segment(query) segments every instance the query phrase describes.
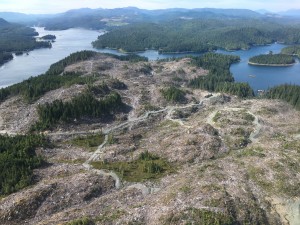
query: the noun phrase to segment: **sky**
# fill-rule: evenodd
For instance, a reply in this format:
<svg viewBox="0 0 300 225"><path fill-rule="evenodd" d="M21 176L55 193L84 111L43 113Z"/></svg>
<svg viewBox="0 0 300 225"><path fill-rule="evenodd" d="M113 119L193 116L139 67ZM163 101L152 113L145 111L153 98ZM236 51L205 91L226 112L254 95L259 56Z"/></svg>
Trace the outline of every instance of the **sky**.
<svg viewBox="0 0 300 225"><path fill-rule="evenodd" d="M84 8L114 8L132 6L144 9L154 9L177 8L204 8L208 7L213 8L243 8L255 10L264 9L274 12L284 11L290 9L300 9L300 0L0 0L0 11L18 12L36 14L49 14L63 12L71 9Z"/></svg>

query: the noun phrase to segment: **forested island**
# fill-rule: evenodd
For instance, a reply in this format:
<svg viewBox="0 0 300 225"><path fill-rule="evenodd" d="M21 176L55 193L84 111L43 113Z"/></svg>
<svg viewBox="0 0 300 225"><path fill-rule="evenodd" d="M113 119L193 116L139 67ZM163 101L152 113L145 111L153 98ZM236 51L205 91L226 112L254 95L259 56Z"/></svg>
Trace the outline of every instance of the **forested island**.
<svg viewBox="0 0 300 225"><path fill-rule="evenodd" d="M13 59L12 53L21 54L22 52L26 52L34 49L41 48L51 48L51 43L44 41L36 41L35 37L39 34L32 28L30 28L23 25L16 24L10 23L0 18L0 65L1 65L10 60Z"/></svg>
<svg viewBox="0 0 300 225"><path fill-rule="evenodd" d="M274 54L270 53L265 55L263 54L256 56L250 58L248 64L252 65L263 66L290 66L294 64L295 63L295 59L292 56L284 54Z"/></svg>
<svg viewBox="0 0 300 225"><path fill-rule="evenodd" d="M49 35L45 35L39 38L42 40L49 40L53 41L57 38L55 37L57 36L53 35L47 34Z"/></svg>

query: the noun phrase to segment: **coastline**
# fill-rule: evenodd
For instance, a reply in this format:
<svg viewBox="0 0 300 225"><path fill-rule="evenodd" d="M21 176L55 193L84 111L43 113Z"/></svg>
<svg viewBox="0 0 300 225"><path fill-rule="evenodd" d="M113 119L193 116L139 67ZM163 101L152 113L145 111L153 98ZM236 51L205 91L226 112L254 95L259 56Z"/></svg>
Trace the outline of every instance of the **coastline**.
<svg viewBox="0 0 300 225"><path fill-rule="evenodd" d="M287 67L292 66L296 64L296 62L291 64L265 64L255 63L248 61L249 66L250 65L257 66L261 66L276 67Z"/></svg>
<svg viewBox="0 0 300 225"><path fill-rule="evenodd" d="M157 51L159 55L160 54L202 54L203 52L188 51L178 52L161 52L160 50L152 49L146 49L142 51L143 50L139 51L134 51L132 52L126 51L122 49L112 48L107 47L104 49L110 49L119 51L120 53L129 54L135 54L144 53L149 50Z"/></svg>

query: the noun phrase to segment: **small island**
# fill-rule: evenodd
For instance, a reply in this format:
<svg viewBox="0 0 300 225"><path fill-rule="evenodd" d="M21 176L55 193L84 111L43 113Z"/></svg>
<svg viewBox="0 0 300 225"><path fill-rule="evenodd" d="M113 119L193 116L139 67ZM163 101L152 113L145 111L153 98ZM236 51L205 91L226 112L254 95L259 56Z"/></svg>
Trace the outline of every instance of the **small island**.
<svg viewBox="0 0 300 225"><path fill-rule="evenodd" d="M27 52L39 48L51 48L51 43L48 41L37 41L35 37L39 34L32 28L22 25L8 22L0 17L0 66L8 62L14 58L14 54L17 56L23 54L23 52Z"/></svg>
<svg viewBox="0 0 300 225"><path fill-rule="evenodd" d="M250 58L248 64L258 66L291 66L295 64L295 58L294 60L293 56L284 54L273 54L271 51L269 54L263 55L253 56L255 57Z"/></svg>
<svg viewBox="0 0 300 225"><path fill-rule="evenodd" d="M50 41L48 40L53 41L57 38L56 37L55 35L51 35L50 34L40 37L40 40L47 40Z"/></svg>

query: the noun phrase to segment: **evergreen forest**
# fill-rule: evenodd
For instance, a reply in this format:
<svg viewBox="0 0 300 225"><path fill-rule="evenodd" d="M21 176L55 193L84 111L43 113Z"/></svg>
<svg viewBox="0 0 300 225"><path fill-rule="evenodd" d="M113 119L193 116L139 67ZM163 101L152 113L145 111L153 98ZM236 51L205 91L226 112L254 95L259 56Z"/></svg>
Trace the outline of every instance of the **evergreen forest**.
<svg viewBox="0 0 300 225"><path fill-rule="evenodd" d="M0 18L0 65L12 59L12 53L20 54L20 52L27 52L34 49L41 48L51 48L51 43L46 41L38 41L33 37L39 34L32 28L27 27L22 25L9 23L6 21Z"/></svg>
<svg viewBox="0 0 300 225"><path fill-rule="evenodd" d="M88 91L87 92L79 95L75 97L69 102L64 102L60 100L56 100L51 103L47 103L44 105L40 105L38 108L39 121L32 127L32 130L40 130L51 129L55 125L59 123L73 122L74 120L78 120L84 117L91 118L95 118L102 119L108 116L113 116L113 114L123 109L124 105L119 94L115 92L110 93L100 100L96 99L92 92Z"/></svg>
<svg viewBox="0 0 300 225"><path fill-rule="evenodd" d="M282 49L281 52L283 54L291 55L295 55L299 57L300 57L300 46L298 45L294 45L292 46L288 46Z"/></svg>
<svg viewBox="0 0 300 225"><path fill-rule="evenodd" d="M13 137L0 135L0 195L6 195L19 190L33 183L33 169L40 167L43 163L43 159L36 154L35 150L39 147L45 147L49 145L47 140L43 136L37 135L18 135Z"/></svg>
<svg viewBox="0 0 300 225"><path fill-rule="evenodd" d="M243 98L248 97L253 97L254 93L252 89L248 83L235 83L232 75L230 72L230 65L239 61L241 59L237 56L225 55L221 54L211 53L207 53L202 56L198 57L193 57L193 65L209 70L208 75L204 76L200 76L191 80L189 86L193 88L198 88L214 92L222 92L231 94L236 95Z"/></svg>
<svg viewBox="0 0 300 225"><path fill-rule="evenodd" d="M297 109L300 110L300 87L299 85L283 84L269 89L266 94L266 97L272 99L278 99L283 100L289 103Z"/></svg>
<svg viewBox="0 0 300 225"><path fill-rule="evenodd" d="M91 83L94 79L91 77L81 77L81 74L72 72L63 73L65 67L72 64L80 61L85 60L96 55L98 53L91 51L82 51L80 52L72 53L71 55L51 65L48 71L44 74L35 77L31 77L24 81L5 88L0 89L0 102L3 101L10 96L21 95L29 102L35 101L41 96L50 90L54 90L66 85Z"/></svg>
<svg viewBox="0 0 300 225"><path fill-rule="evenodd" d="M290 65L295 63L295 58L294 60L293 56L284 54L268 54L264 55L260 55L252 57L249 60L249 64L258 65Z"/></svg>
<svg viewBox="0 0 300 225"><path fill-rule="evenodd" d="M126 52L131 52L144 51L148 49L152 49L157 50L161 53L174 52L205 52L219 48L229 50L248 49L253 46L270 44L276 41L287 44L300 44L300 27L289 25L283 25L279 23L274 23L267 20L238 18L226 18L218 19L216 16L216 19L210 18L196 19L177 19L170 21L165 21L160 23L148 22L134 23L129 25L116 28L105 34L100 36L92 45L96 48L107 48L119 49Z"/></svg>

